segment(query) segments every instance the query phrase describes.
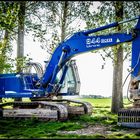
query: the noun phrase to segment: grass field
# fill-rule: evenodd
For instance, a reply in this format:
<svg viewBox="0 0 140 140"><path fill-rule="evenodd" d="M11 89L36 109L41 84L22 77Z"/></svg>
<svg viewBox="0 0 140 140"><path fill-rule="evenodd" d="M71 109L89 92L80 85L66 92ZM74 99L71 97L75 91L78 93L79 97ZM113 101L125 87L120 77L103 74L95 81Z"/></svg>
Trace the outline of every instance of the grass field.
<svg viewBox="0 0 140 140"><path fill-rule="evenodd" d="M99 99L87 98L81 98L80 100L86 101L90 103L96 108L110 108L111 106L111 98L103 98ZM131 106L132 104L133 103L129 104L130 102L129 103L128 99L123 99L124 106L126 107L127 106Z"/></svg>
<svg viewBox="0 0 140 140"><path fill-rule="evenodd" d="M111 113L110 110L111 103L111 99L107 98L101 99L88 99L83 98L85 99L79 99L89 102L93 105L94 109L93 110L93 114L90 116L85 115L78 117L73 117L72 119L65 122L58 122L60 121L55 122L51 121L52 122L43 122L36 119L22 120L6 119L6 120L1 118L0 121L0 138L5 139L32 139L36 138L47 139L56 139L54 138L64 139L68 138L69 139L74 139L76 138L81 139L85 138L84 139L88 138L95 139L105 138L109 139L120 138L128 138L126 139L136 138L136 139L140 138L140 130L137 129L137 131L132 129L120 127L121 126L117 126L117 115ZM126 99L125 102L129 102ZM88 132L91 131L90 133Z"/></svg>

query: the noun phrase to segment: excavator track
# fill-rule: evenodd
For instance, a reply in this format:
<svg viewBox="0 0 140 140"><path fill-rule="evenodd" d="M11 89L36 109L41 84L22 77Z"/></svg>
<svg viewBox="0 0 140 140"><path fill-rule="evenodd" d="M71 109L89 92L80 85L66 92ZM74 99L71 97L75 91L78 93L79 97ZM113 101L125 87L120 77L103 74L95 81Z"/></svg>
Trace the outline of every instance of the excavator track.
<svg viewBox="0 0 140 140"><path fill-rule="evenodd" d="M85 115L83 114L91 115L93 110L93 106L90 103L76 100L66 99L49 99L44 97L40 97L36 98L36 97L34 98L30 98L31 101L27 102L19 101L12 102L8 102L0 104L0 117L5 118L35 118L43 120L55 120L64 121L74 116ZM6 106L11 106L11 108L6 108Z"/></svg>
<svg viewBox="0 0 140 140"><path fill-rule="evenodd" d="M63 105L67 108L69 117L72 116L85 115L83 114L91 115L93 110L93 107L90 103L77 100L67 99L52 99L52 100L45 98L39 97L41 98L33 98L30 100L35 101L44 101L51 102L49 101L54 102L57 104Z"/></svg>
<svg viewBox="0 0 140 140"><path fill-rule="evenodd" d="M140 128L140 108L130 108L126 109L121 109L118 113L118 125L121 126L133 128Z"/></svg>
<svg viewBox="0 0 140 140"><path fill-rule="evenodd" d="M56 104L53 102L36 101L28 102L14 101L16 102L10 102L1 104L0 107L0 113L1 117L6 118L37 118L43 120L58 120L62 121L67 120L68 116L67 108L64 106L60 104ZM5 106L9 106L9 105L11 106L12 104L13 108L9 109L4 108Z"/></svg>

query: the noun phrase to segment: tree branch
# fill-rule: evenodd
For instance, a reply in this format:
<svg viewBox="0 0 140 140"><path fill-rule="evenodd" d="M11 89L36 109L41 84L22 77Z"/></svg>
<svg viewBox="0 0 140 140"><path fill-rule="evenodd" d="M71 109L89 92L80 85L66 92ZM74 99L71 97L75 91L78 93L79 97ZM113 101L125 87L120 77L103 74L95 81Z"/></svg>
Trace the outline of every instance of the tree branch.
<svg viewBox="0 0 140 140"><path fill-rule="evenodd" d="M123 61L127 59L128 55L132 52L130 51L128 52L127 52L123 60Z"/></svg>
<svg viewBox="0 0 140 140"><path fill-rule="evenodd" d="M114 61L116 60L108 53L104 50L103 50L108 57L109 57Z"/></svg>

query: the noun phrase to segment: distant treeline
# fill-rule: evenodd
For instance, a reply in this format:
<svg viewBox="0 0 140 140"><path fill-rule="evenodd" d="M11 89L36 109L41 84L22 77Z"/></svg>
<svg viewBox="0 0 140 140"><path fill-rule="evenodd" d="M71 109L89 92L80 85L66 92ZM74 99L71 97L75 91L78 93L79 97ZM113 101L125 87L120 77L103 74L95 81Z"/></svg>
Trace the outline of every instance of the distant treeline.
<svg viewBox="0 0 140 140"><path fill-rule="evenodd" d="M112 96L104 97L106 96L98 95L80 95L81 98L100 98L98 99L105 98L112 98ZM126 97L128 96L123 96L124 99L128 98Z"/></svg>
<svg viewBox="0 0 140 140"><path fill-rule="evenodd" d="M81 98L107 98L101 95L80 95Z"/></svg>

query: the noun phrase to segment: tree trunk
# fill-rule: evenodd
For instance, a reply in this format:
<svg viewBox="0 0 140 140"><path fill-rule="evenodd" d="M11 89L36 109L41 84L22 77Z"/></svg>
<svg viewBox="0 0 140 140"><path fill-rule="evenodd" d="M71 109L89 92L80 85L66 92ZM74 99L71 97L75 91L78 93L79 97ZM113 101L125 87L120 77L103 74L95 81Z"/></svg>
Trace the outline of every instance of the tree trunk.
<svg viewBox="0 0 140 140"><path fill-rule="evenodd" d="M6 57L7 50L9 46L8 45L8 41L9 37L8 39L9 35L9 33L6 29L5 32L4 37L3 41L4 39L3 46L1 49L0 60L1 64L0 71L1 75L4 71L4 66L6 62L6 59L7 55Z"/></svg>
<svg viewBox="0 0 140 140"><path fill-rule="evenodd" d="M62 22L61 27L61 42L64 41L64 40L66 36L66 30L67 26L66 28L66 23L68 12L68 1L64 1L64 2L63 6L62 4L63 9L62 13L63 11L62 15L62 19L61 24ZM58 98L56 99L60 99L64 98L60 95L56 97Z"/></svg>
<svg viewBox="0 0 140 140"><path fill-rule="evenodd" d="M0 51L1 51L0 58L1 67L0 68L0 73L2 74L4 70L4 66L6 61L6 56L7 58L6 54L9 46L8 47L9 38L9 34L8 30L5 30L4 35L4 37L1 50ZM6 13L9 5L6 1L5 6L3 9L3 14L7 14Z"/></svg>
<svg viewBox="0 0 140 140"><path fill-rule="evenodd" d="M122 93L123 91L121 87L122 87L123 70L123 49L121 45L117 45L114 49L114 57L113 74L113 82L112 95L112 99L111 112L114 113L118 113L119 109L123 107L123 93ZM119 1L116 1L115 3L116 19L118 21L123 19L123 2ZM121 28L119 25L117 30L119 31Z"/></svg>
<svg viewBox="0 0 140 140"><path fill-rule="evenodd" d="M61 33L61 42L64 41L64 40L66 36L66 23L68 11L68 1L64 1L64 7L63 11L62 20Z"/></svg>
<svg viewBox="0 0 140 140"><path fill-rule="evenodd" d="M24 60L22 60L24 56L24 26L25 12L25 6L26 2L25 1L21 1L19 2L20 8L18 16L18 34L17 49L17 61L18 59L17 64L17 72L22 72L22 67L23 63L22 61Z"/></svg>
<svg viewBox="0 0 140 140"><path fill-rule="evenodd" d="M19 8L18 19L18 32L17 47L17 72L22 72L23 61L24 53L24 27L25 13L25 6L26 2L24 1L19 1L20 9ZM16 98L15 101L20 101L23 99L21 98Z"/></svg>

